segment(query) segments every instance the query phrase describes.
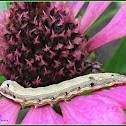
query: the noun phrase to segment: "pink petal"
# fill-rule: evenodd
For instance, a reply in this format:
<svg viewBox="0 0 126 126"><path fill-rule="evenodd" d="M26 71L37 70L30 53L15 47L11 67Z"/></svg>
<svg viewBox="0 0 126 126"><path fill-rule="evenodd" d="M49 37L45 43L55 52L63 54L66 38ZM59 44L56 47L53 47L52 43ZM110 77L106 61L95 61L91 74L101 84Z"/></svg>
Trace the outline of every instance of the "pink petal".
<svg viewBox="0 0 126 126"><path fill-rule="evenodd" d="M91 51L98 47L103 45L109 42L122 37L126 35L126 4L125 2L117 13L113 18L109 24L98 33L92 38L87 42L88 46L89 46L88 51Z"/></svg>
<svg viewBox="0 0 126 126"><path fill-rule="evenodd" d="M6 98L2 98L1 100L0 98L0 124L16 124L16 120L17 120L18 113L21 108L20 104L14 102Z"/></svg>
<svg viewBox="0 0 126 126"><path fill-rule="evenodd" d="M74 17L76 16L83 5L84 5L85 1L76 1L78 2L71 1L73 2L68 2L66 3L70 3L73 9Z"/></svg>
<svg viewBox="0 0 126 126"><path fill-rule="evenodd" d="M6 61L6 49L8 46L8 45L5 40L4 35L5 34L9 31L6 30L6 25L8 22L9 21L8 18L10 14L9 12L9 8L8 10L4 11L3 12L0 16L0 54L3 60Z"/></svg>
<svg viewBox="0 0 126 126"><path fill-rule="evenodd" d="M52 108L52 107L48 105L46 106L45 106L37 108L31 107L30 111L28 113L24 119L21 124L64 124L62 117L55 112Z"/></svg>
<svg viewBox="0 0 126 126"><path fill-rule="evenodd" d="M124 110L126 107L126 84L125 86L121 86L113 87L114 88L110 90L106 90L94 92L94 94L96 94L102 96L111 98L119 103L122 107Z"/></svg>
<svg viewBox="0 0 126 126"><path fill-rule="evenodd" d="M124 113L121 107L118 103L111 99L102 97L100 96L94 95L90 95L88 96L78 96L72 99L72 101L68 103L62 102L61 101L60 106L62 111L63 117L65 124L125 124L126 122L126 118Z"/></svg>
<svg viewBox="0 0 126 126"><path fill-rule="evenodd" d="M0 22L1 26L4 22L4 24L7 24L9 20L8 19L9 15L10 17L10 10L8 9L4 11L0 14L1 15L0 18L1 19Z"/></svg>
<svg viewBox="0 0 126 126"><path fill-rule="evenodd" d="M90 2L87 8L85 13L82 18L81 25L81 30L83 34L88 28L101 14L107 7L111 2L110 1L108 2Z"/></svg>
<svg viewBox="0 0 126 126"><path fill-rule="evenodd" d="M0 10L0 21L2 18L2 14Z"/></svg>

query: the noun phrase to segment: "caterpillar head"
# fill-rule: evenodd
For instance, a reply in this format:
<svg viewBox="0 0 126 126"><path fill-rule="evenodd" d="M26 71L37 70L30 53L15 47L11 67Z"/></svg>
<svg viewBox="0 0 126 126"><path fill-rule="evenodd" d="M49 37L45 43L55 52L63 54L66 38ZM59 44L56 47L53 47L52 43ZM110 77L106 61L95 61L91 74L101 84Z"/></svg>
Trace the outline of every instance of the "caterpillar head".
<svg viewBox="0 0 126 126"><path fill-rule="evenodd" d="M11 80L7 80L5 81L4 81L0 87L0 90L6 91L10 90L14 90L15 85L16 87L16 82Z"/></svg>

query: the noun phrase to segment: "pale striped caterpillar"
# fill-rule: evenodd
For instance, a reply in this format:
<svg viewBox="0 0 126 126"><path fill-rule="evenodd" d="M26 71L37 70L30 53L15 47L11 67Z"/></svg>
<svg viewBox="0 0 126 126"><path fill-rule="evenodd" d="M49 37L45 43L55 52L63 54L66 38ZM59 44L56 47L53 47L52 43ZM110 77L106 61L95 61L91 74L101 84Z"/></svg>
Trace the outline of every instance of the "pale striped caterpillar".
<svg viewBox="0 0 126 126"><path fill-rule="evenodd" d="M6 97L15 101L21 104L22 108L33 105L34 105L36 109L38 106L42 106L48 104L52 105L51 106L56 103L63 100L66 101L74 96L79 95L84 92L87 91L91 91L98 90L105 87L110 87L114 85L118 85L124 83L126 83L126 76L117 74L115 73L97 73L93 74L89 74L84 76L77 77L73 79L61 82L62 83L51 85L46 87L30 88L25 88L21 86L16 82L15 81L7 80L5 82L4 81L0 87L0 93Z"/></svg>

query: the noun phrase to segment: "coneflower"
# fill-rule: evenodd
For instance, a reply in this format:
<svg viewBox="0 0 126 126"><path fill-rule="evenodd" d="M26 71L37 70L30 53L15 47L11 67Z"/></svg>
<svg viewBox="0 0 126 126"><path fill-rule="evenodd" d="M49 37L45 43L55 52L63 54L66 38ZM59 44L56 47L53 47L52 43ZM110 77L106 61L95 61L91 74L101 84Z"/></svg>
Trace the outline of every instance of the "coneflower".
<svg viewBox="0 0 126 126"><path fill-rule="evenodd" d="M80 75L86 74L86 68L87 69L85 65L87 57L90 53L98 47L103 45L111 41L119 38L126 35L126 3L124 3L117 13L110 22L107 26L106 26L99 32L87 42L85 37L83 35L88 28L100 15L107 7L111 2L90 2L82 18L75 18L81 7L83 6L84 2L12 2L10 8L2 13L0 13L0 52L1 58L0 63L0 67L2 75L7 79L12 79L16 81L24 87L41 87L49 85L60 82L64 80L73 78ZM46 105L38 108L31 107L29 111L21 123L22 124L126 124L126 117L123 111L126 107L125 96L125 86L117 87L113 90L96 92L97 94L86 96L78 96L72 99L72 101L68 103L64 102L59 102L59 106L61 109L62 117L58 112L57 114L50 105ZM0 101L0 124L15 124L17 119L18 114L21 108L21 105L6 98L2 98Z"/></svg>

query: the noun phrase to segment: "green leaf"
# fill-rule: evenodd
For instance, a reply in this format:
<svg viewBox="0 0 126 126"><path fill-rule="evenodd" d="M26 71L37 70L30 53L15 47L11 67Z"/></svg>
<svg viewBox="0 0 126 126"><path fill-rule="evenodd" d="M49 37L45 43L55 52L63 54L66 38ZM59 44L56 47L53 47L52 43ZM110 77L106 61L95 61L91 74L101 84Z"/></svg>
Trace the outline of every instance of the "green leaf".
<svg viewBox="0 0 126 126"><path fill-rule="evenodd" d="M1 1L0 4L0 11L2 11L7 10L8 6L7 2L8 3L9 2Z"/></svg>
<svg viewBox="0 0 126 126"><path fill-rule="evenodd" d="M78 18L79 16L83 16L83 12L82 7L78 13L75 18Z"/></svg>
<svg viewBox="0 0 126 126"><path fill-rule="evenodd" d="M10 6L10 2L6 2L7 8L11 7Z"/></svg>
<svg viewBox="0 0 126 126"><path fill-rule="evenodd" d="M6 80L4 76L0 76L0 83Z"/></svg>
<svg viewBox="0 0 126 126"><path fill-rule="evenodd" d="M123 111L125 114L126 116L126 109L123 110Z"/></svg>
<svg viewBox="0 0 126 126"><path fill-rule="evenodd" d="M30 108L26 107L28 108L21 109L18 114L17 121L16 119L16 124L21 124L22 121L28 112Z"/></svg>
<svg viewBox="0 0 126 126"><path fill-rule="evenodd" d="M123 36L121 43L120 44L117 48L115 52L108 62L108 63L104 65L104 68L105 72L113 72L122 74L126 74L126 35L124 38Z"/></svg>
<svg viewBox="0 0 126 126"><path fill-rule="evenodd" d="M4 98L4 96L1 96L0 99Z"/></svg>

